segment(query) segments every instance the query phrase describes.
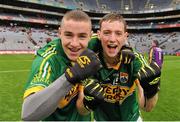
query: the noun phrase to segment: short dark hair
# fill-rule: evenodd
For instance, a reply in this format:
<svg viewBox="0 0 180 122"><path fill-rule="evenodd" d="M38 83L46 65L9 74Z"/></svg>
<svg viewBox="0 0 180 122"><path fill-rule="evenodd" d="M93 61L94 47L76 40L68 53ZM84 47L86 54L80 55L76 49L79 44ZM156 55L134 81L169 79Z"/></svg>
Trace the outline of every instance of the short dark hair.
<svg viewBox="0 0 180 122"><path fill-rule="evenodd" d="M118 21L123 23L124 25L124 30L126 33L127 25L127 24L123 16L117 13L111 13L107 14L104 16L103 17L99 22L100 28L101 30L102 22L106 21L110 21L110 22L114 21Z"/></svg>
<svg viewBox="0 0 180 122"><path fill-rule="evenodd" d="M159 47L159 42L157 40L153 40L153 42L157 45L155 46Z"/></svg>

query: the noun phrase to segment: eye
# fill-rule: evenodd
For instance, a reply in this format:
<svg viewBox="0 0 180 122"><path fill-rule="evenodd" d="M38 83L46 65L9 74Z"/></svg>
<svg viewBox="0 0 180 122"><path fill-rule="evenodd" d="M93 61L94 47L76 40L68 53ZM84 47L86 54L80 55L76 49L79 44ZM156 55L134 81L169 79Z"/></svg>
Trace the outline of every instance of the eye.
<svg viewBox="0 0 180 122"><path fill-rule="evenodd" d="M82 41L83 40L87 38L87 35L85 34L81 34L83 35L79 35L79 37Z"/></svg>
<svg viewBox="0 0 180 122"><path fill-rule="evenodd" d="M117 36L121 36L123 34L121 32L117 32L115 33Z"/></svg>
<svg viewBox="0 0 180 122"><path fill-rule="evenodd" d="M72 34L65 34L65 36L72 36Z"/></svg>
<svg viewBox="0 0 180 122"><path fill-rule="evenodd" d="M69 33L65 33L64 36L68 38L74 37L73 36L73 35Z"/></svg>
<svg viewBox="0 0 180 122"><path fill-rule="evenodd" d="M104 31L103 34L105 35L109 35L111 33L108 31Z"/></svg>

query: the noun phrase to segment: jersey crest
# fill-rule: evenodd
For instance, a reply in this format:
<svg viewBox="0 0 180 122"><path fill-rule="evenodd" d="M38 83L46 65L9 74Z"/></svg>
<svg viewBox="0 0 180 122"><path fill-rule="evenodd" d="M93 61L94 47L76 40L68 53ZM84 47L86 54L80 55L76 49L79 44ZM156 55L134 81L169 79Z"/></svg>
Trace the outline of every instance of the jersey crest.
<svg viewBox="0 0 180 122"><path fill-rule="evenodd" d="M120 72L120 82L123 83L127 83L128 79L128 73Z"/></svg>

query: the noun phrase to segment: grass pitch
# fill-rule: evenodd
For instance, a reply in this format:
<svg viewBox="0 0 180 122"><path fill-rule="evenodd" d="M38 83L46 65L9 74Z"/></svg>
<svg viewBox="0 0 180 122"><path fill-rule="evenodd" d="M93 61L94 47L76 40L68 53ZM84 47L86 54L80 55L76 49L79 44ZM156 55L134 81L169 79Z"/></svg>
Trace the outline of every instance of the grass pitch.
<svg viewBox="0 0 180 122"><path fill-rule="evenodd" d="M26 81L26 80L28 77L29 69L30 69L33 57L32 55L0 55L0 121L4 120L8 121L21 120L20 118L22 101L23 95L23 91Z"/></svg>
<svg viewBox="0 0 180 122"><path fill-rule="evenodd" d="M152 121L150 120L157 121L180 121L180 55L179 57L175 56L165 56L164 62L162 70L161 81L161 87L159 94L159 98L158 102L156 106L153 110L152 112L142 112L143 118L143 120Z"/></svg>
<svg viewBox="0 0 180 122"><path fill-rule="evenodd" d="M23 91L31 66L33 58L33 55L0 55L0 121L17 121L21 120L20 115L21 117L21 109L22 103ZM155 108L154 108L152 112L142 112L143 120L148 121L154 120L155 121L180 121L180 57L172 56L165 56L163 70L162 68L161 86L161 90L159 94L159 99L157 104Z"/></svg>

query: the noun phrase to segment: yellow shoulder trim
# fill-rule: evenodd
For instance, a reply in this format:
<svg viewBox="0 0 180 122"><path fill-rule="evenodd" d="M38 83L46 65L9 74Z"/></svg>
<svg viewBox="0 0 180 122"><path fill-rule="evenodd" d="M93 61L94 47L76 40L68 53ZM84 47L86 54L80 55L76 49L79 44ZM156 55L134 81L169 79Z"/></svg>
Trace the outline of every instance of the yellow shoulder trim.
<svg viewBox="0 0 180 122"><path fill-rule="evenodd" d="M39 72L40 70L39 74L41 77L43 69L43 68L45 64L47 61L51 56L56 54L56 52L54 53L52 53L45 57L42 62L40 66Z"/></svg>
<svg viewBox="0 0 180 122"><path fill-rule="evenodd" d="M45 88L42 86L35 86L37 87L33 87L31 88L26 90L24 94L23 99L24 99L31 94L42 90L43 89Z"/></svg>

